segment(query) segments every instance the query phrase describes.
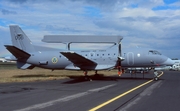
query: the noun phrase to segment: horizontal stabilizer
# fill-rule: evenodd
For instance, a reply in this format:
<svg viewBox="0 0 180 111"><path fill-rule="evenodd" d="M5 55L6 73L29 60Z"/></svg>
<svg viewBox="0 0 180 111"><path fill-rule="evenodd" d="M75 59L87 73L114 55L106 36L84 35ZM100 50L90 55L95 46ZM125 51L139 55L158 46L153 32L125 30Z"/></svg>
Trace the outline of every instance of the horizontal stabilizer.
<svg viewBox="0 0 180 111"><path fill-rule="evenodd" d="M74 52L60 52L61 54L65 56L65 57L69 59L69 62L70 60L73 64L74 62L74 65L82 69L86 69L88 66L91 70L91 68L95 68L97 65L97 63L90 60Z"/></svg>
<svg viewBox="0 0 180 111"><path fill-rule="evenodd" d="M26 63L22 62L17 61L19 62L17 62L17 67L20 69L34 69L32 68L36 67L31 64Z"/></svg>
<svg viewBox="0 0 180 111"><path fill-rule="evenodd" d="M28 59L31 55L24 51L14 46L6 45L5 44L6 49L10 52L18 59Z"/></svg>

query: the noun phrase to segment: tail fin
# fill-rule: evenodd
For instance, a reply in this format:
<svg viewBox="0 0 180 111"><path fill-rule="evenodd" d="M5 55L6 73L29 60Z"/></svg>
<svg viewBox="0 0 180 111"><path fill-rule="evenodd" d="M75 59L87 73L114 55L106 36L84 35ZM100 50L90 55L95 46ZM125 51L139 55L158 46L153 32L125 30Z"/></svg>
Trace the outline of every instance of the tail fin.
<svg viewBox="0 0 180 111"><path fill-rule="evenodd" d="M9 45L5 45L6 49L13 54L13 57L14 55L17 61L17 67L23 69L31 69L35 67L36 66L31 65L33 64L26 63L27 60L31 55L28 53L36 51L35 50L35 49L28 37L26 35L18 25L10 25L9 28L10 26L10 31L11 35L12 43L13 46Z"/></svg>
<svg viewBox="0 0 180 111"><path fill-rule="evenodd" d="M18 25L10 25L9 28L10 26L10 30L12 42L13 46L14 46L26 52L34 52L35 51L34 47L29 39L26 35Z"/></svg>

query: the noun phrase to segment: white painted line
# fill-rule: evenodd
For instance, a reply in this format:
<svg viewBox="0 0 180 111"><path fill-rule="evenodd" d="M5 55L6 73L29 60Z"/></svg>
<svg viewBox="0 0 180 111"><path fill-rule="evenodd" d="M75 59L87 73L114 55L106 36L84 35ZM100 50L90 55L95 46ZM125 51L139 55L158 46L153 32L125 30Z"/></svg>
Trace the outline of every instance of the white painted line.
<svg viewBox="0 0 180 111"><path fill-rule="evenodd" d="M106 89L112 87L116 85L117 84L111 84L113 85L109 85L99 88L89 90L87 91L94 92L98 92Z"/></svg>
<svg viewBox="0 0 180 111"><path fill-rule="evenodd" d="M88 94L88 92L81 92L83 93L78 93L73 95L62 98L56 99L57 100L52 100L48 102L42 103L27 107L27 108L20 109L18 110L14 110L17 111L29 111L37 109L42 109L53 105L59 102L64 102L77 98L81 97Z"/></svg>
<svg viewBox="0 0 180 111"><path fill-rule="evenodd" d="M123 97L128 94L146 85L152 82L153 80L154 79L150 80L133 88L115 97L97 106L89 110L90 111L95 111L113 102L117 100L117 99L121 99L119 98ZM162 76L164 73L162 72L158 77Z"/></svg>
<svg viewBox="0 0 180 111"><path fill-rule="evenodd" d="M137 98L131 102L127 104L128 105L119 110L120 111L128 111L129 108L136 104L138 104L139 100L140 100L145 96L150 96L155 88L158 88L160 85L161 87L162 81L159 81L155 83L147 88L140 94L138 98Z"/></svg>
<svg viewBox="0 0 180 111"><path fill-rule="evenodd" d="M101 91L114 86L117 84L111 84L113 85L108 85L103 87L87 90L89 91L79 93L72 95L66 97L60 98L46 102L30 106L22 109L14 110L15 111L29 111L33 110L42 109L48 107L49 107L56 104L60 102L65 102L78 98L92 93L95 92Z"/></svg>

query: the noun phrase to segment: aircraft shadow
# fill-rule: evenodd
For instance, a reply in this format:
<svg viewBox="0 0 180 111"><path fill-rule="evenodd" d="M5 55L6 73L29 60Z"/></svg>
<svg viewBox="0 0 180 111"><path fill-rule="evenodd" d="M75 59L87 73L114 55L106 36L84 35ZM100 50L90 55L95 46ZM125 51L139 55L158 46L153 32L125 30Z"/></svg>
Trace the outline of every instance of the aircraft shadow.
<svg viewBox="0 0 180 111"><path fill-rule="evenodd" d="M71 84L83 82L94 81L92 80L101 81L111 81L126 80L149 80L153 78L151 77L146 77L145 75L144 79L142 76L131 76L127 74L124 74L121 76L114 75L110 76L106 76L103 74L97 74L86 76L86 77L82 75L60 75L62 74L57 75L47 74L49 75L45 74L30 74L26 75L17 75L12 77L15 78L49 78L53 77L54 79L52 80L56 80L56 76L57 78L61 77L70 78L65 80L68 80L62 83L63 84Z"/></svg>
<svg viewBox="0 0 180 111"><path fill-rule="evenodd" d="M150 80L153 78L149 78L135 77L129 77L115 76L117 75L111 76L104 76L104 74L94 74L96 75L86 76L88 77L82 76L67 76L72 80L69 80L65 82L62 83L65 84L71 84L83 82L92 81L94 80L99 81L111 81L126 80Z"/></svg>
<svg viewBox="0 0 180 111"><path fill-rule="evenodd" d="M12 77L17 78L28 78L33 77L31 78L35 77L33 78L40 77L66 77L63 75L57 75L47 74L49 75L43 74L30 74L26 75L16 75Z"/></svg>

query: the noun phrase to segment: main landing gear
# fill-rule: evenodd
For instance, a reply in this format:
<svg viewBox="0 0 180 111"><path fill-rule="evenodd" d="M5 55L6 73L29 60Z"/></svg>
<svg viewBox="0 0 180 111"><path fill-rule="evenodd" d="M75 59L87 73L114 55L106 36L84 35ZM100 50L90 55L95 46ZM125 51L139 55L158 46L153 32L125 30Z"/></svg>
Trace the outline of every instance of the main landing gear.
<svg viewBox="0 0 180 111"><path fill-rule="evenodd" d="M95 70L95 74L90 76L88 76L88 71L86 69L84 72L84 79L87 81L92 81L92 79L96 79L94 80L99 79L101 79L102 76L98 74L98 72L99 71Z"/></svg>
<svg viewBox="0 0 180 111"><path fill-rule="evenodd" d="M87 75L88 71L84 71L84 79L90 81L92 81L92 79ZM97 72L96 71L96 73L97 73Z"/></svg>

